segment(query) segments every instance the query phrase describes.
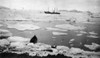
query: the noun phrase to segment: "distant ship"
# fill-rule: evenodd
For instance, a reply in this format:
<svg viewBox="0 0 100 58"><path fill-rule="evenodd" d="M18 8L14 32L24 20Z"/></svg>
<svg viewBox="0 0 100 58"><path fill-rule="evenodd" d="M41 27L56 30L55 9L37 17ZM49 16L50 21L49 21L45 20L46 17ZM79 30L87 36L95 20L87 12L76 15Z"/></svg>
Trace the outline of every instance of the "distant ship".
<svg viewBox="0 0 100 58"><path fill-rule="evenodd" d="M60 12L56 12L44 11L45 14L60 14Z"/></svg>
<svg viewBox="0 0 100 58"><path fill-rule="evenodd" d="M61 13L54 10L52 11L44 11L45 14L59 14Z"/></svg>

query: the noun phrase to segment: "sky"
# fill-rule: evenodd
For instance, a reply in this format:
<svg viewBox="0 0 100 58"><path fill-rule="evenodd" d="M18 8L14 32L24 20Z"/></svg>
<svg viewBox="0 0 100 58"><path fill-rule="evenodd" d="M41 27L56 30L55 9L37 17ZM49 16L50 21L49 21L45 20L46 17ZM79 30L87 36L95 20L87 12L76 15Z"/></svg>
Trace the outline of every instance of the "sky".
<svg viewBox="0 0 100 58"><path fill-rule="evenodd" d="M86 11L99 12L100 4L100 0L0 0L0 4L1 6L5 6L13 9L21 9L30 10L28 9L35 10L49 10L47 9L51 10L55 8L55 9L64 10L71 10L76 9L77 10Z"/></svg>

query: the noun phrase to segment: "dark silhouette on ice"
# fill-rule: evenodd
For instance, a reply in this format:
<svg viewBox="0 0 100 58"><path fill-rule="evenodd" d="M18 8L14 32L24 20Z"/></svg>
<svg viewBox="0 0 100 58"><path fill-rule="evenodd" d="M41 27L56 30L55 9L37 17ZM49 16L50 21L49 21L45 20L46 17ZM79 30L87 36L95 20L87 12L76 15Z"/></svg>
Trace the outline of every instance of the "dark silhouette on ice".
<svg viewBox="0 0 100 58"><path fill-rule="evenodd" d="M6 39L10 36L0 36L0 39Z"/></svg>
<svg viewBox="0 0 100 58"><path fill-rule="evenodd" d="M100 52L100 46L96 48L95 51L96 52Z"/></svg>
<svg viewBox="0 0 100 58"><path fill-rule="evenodd" d="M37 43L38 39L35 34L32 38L31 37L30 43L35 43L33 44Z"/></svg>
<svg viewBox="0 0 100 58"><path fill-rule="evenodd" d="M45 14L61 14L58 12L56 12L44 11Z"/></svg>
<svg viewBox="0 0 100 58"><path fill-rule="evenodd" d="M51 48L56 48L57 46L56 45L52 45Z"/></svg>

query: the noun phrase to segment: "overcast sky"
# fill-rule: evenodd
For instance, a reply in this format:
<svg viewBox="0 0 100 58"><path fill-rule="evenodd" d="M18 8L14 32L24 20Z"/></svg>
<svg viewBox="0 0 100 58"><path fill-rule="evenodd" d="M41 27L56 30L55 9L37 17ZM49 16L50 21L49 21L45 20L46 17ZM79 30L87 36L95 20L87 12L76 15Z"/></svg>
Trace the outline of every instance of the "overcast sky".
<svg viewBox="0 0 100 58"><path fill-rule="evenodd" d="M20 9L24 9L22 8L27 9L41 10L47 10L49 7L49 9L53 9L54 8L67 10L74 9L85 11L89 10L93 12L98 12L100 7L100 0L0 0L0 5L6 6L11 8Z"/></svg>

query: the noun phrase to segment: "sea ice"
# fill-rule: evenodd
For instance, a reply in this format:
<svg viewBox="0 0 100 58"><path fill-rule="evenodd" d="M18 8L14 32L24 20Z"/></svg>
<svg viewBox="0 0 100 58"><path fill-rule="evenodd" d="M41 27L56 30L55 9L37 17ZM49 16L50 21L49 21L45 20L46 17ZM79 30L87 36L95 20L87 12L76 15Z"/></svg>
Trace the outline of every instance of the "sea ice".
<svg viewBox="0 0 100 58"><path fill-rule="evenodd" d="M92 50L94 50L99 47L100 47L100 45L95 43L92 43L92 45L89 45L85 44L84 46Z"/></svg>
<svg viewBox="0 0 100 58"><path fill-rule="evenodd" d="M55 27L64 29L69 30L82 30L86 28L82 26L76 26L69 24L62 24L60 25L56 25Z"/></svg>
<svg viewBox="0 0 100 58"><path fill-rule="evenodd" d="M55 35L69 35L67 33L57 32L52 32L54 36Z"/></svg>
<svg viewBox="0 0 100 58"><path fill-rule="evenodd" d="M31 40L29 38L25 38L17 36L11 36L13 37L9 37L8 40L12 42L25 42Z"/></svg>
<svg viewBox="0 0 100 58"><path fill-rule="evenodd" d="M81 48L76 48L72 47L70 50L70 53L77 54L77 53L81 53L85 50L79 49Z"/></svg>
<svg viewBox="0 0 100 58"><path fill-rule="evenodd" d="M94 32L94 31L90 31L92 32L89 32L89 34L93 35L97 35L99 34Z"/></svg>
<svg viewBox="0 0 100 58"><path fill-rule="evenodd" d="M98 36L94 35L89 35L86 37L95 38L100 38Z"/></svg>
<svg viewBox="0 0 100 58"><path fill-rule="evenodd" d="M10 31L2 29L0 29L0 39L4 39L9 37L13 35L12 34Z"/></svg>
<svg viewBox="0 0 100 58"><path fill-rule="evenodd" d="M5 47L5 46L10 44L10 43L7 39L4 39L0 40L0 46Z"/></svg>
<svg viewBox="0 0 100 58"><path fill-rule="evenodd" d="M9 25L6 27L11 28L15 28L19 30L33 30L40 29L40 27L32 24L24 24L16 23L18 24L11 25L7 24Z"/></svg>
<svg viewBox="0 0 100 58"><path fill-rule="evenodd" d="M48 27L45 29L50 30L61 31L68 31L66 30L65 30L57 28Z"/></svg>
<svg viewBox="0 0 100 58"><path fill-rule="evenodd" d="M26 46L24 42L11 42L10 46L13 47L20 48L24 48Z"/></svg>
<svg viewBox="0 0 100 58"><path fill-rule="evenodd" d="M71 43L76 39L72 39L68 42Z"/></svg>
<svg viewBox="0 0 100 58"><path fill-rule="evenodd" d="M35 43L37 44L30 43L26 45L24 43L20 42L12 42L10 48L12 46L17 48L13 48L17 51L10 50L10 52L8 49L8 52L13 53L21 54L26 53L30 55L31 56L40 56L41 57L51 55L56 55L61 54L65 56L77 57L75 56L79 57L77 58L84 57L85 58L85 57L89 58L90 57L96 57L94 56L99 57L100 53L100 52L95 52L85 51L79 48L70 47L72 48L70 48L66 46L58 46L55 48L50 47L50 45L41 43ZM89 56L88 57L88 55L89 55Z"/></svg>
<svg viewBox="0 0 100 58"><path fill-rule="evenodd" d="M77 36L82 36L84 34L77 34Z"/></svg>

